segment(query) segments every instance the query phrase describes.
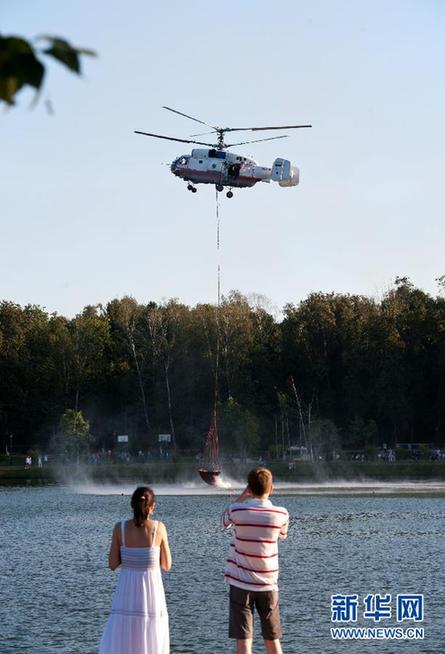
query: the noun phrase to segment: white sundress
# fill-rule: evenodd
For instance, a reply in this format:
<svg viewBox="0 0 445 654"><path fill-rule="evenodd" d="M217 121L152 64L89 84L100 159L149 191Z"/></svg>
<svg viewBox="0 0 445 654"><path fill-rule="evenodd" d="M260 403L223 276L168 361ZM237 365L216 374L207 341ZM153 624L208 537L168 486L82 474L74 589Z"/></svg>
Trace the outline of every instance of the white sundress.
<svg viewBox="0 0 445 654"><path fill-rule="evenodd" d="M99 654L169 654L169 633L168 616L160 566L160 546L142 547L125 547L125 522L121 521L122 544L120 548L121 562L121 569L116 589L113 597L111 614L106 624L100 644ZM154 544L158 525L156 521L151 542Z"/></svg>

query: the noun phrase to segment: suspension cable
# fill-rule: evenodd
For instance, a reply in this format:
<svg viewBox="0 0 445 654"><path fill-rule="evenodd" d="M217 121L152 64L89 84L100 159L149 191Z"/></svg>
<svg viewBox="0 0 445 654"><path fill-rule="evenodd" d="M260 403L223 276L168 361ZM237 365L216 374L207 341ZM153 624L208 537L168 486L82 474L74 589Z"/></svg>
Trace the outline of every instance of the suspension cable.
<svg viewBox="0 0 445 654"><path fill-rule="evenodd" d="M215 368L215 386L214 407L215 417L216 415L218 396L218 381L219 369L220 347L220 318L221 294L221 273L220 250L220 224L219 201L219 194L217 189L215 189L216 211L216 240L217 262L217 298L216 321L216 345Z"/></svg>

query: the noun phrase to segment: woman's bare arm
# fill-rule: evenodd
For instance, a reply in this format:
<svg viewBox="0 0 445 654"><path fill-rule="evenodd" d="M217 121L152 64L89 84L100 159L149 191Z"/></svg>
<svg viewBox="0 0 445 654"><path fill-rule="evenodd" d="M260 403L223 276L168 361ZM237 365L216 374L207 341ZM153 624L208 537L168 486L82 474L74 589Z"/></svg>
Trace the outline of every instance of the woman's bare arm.
<svg viewBox="0 0 445 654"><path fill-rule="evenodd" d="M160 527L162 538L160 545L160 565L163 570L167 571L171 569L172 563L172 559L168 541L167 531L165 525L162 523L160 523Z"/></svg>
<svg viewBox="0 0 445 654"><path fill-rule="evenodd" d="M121 563L120 550L120 524L118 523L114 526L112 538L109 554L109 568L114 571Z"/></svg>

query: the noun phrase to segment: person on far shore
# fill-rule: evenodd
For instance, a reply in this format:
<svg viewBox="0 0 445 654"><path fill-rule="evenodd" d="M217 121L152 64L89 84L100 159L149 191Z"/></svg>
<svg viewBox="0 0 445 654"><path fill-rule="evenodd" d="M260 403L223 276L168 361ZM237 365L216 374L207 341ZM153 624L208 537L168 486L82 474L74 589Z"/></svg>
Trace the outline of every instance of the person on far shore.
<svg viewBox="0 0 445 654"><path fill-rule="evenodd" d="M254 607L259 614L263 639L268 654L282 654L278 588L278 539L286 539L289 519L288 511L282 507L274 506L268 497L273 492L272 473L266 468L260 467L249 471L247 486L242 493L223 513L222 522L225 528L233 526L234 530L225 572L225 577L230 586L229 637L237 641L237 654L252 654Z"/></svg>
<svg viewBox="0 0 445 654"><path fill-rule="evenodd" d="M106 624L100 645L99 654L169 654L169 629L167 609L161 573L161 568L166 571L170 570L172 563L166 528L163 523L152 519L155 503L154 493L150 487L137 487L131 498L134 519L117 523L114 528L109 556L109 568L114 571L118 566L122 566L116 590L113 598L111 614Z"/></svg>

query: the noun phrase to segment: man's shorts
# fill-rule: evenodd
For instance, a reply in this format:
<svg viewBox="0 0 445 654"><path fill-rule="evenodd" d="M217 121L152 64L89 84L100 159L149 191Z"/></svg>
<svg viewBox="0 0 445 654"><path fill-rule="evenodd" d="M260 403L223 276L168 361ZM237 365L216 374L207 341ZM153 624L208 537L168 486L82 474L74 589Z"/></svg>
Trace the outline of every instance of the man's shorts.
<svg viewBox="0 0 445 654"><path fill-rule="evenodd" d="M261 623L261 631L262 635L265 640L273 640L281 638L281 632L278 591L250 591L231 585L230 586L229 637L235 639L249 639L253 637L253 624L254 606L257 609Z"/></svg>

